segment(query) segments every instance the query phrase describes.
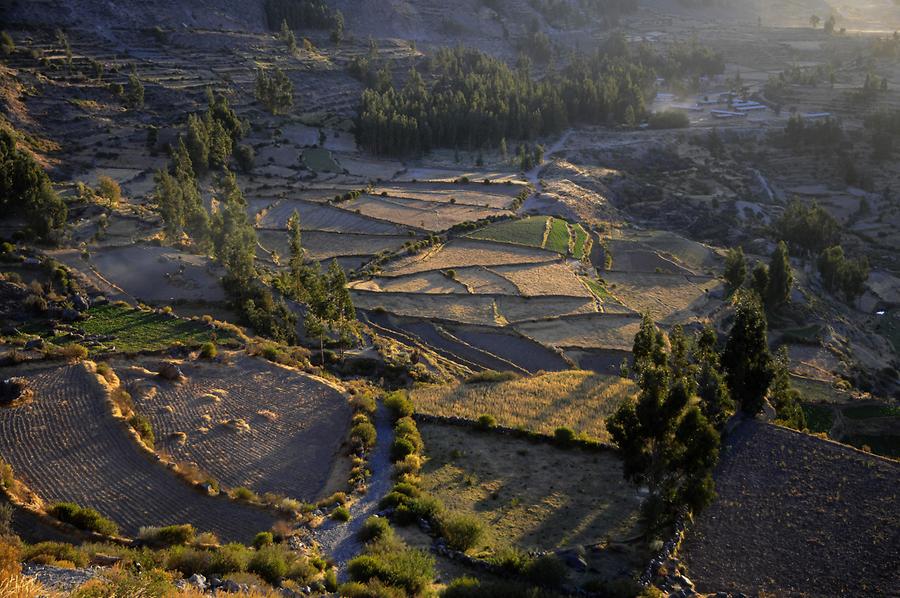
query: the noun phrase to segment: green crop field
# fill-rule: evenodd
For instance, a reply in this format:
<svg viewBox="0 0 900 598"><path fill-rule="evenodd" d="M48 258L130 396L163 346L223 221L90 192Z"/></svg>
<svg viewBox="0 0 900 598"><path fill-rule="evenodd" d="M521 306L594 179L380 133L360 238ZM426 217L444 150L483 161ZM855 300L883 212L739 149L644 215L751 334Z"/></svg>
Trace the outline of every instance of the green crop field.
<svg viewBox="0 0 900 598"><path fill-rule="evenodd" d="M564 255L569 254L570 240L570 234L568 224L563 220L552 217L549 232L547 236L544 248Z"/></svg>
<svg viewBox="0 0 900 598"><path fill-rule="evenodd" d="M501 222L470 233L469 238L484 240L535 247L539 248L543 246L544 238L548 216L530 217L524 219Z"/></svg>
<svg viewBox="0 0 900 598"><path fill-rule="evenodd" d="M84 338L100 337L99 345L90 349L92 353L120 352L127 353L162 350L177 344L195 346L213 339L214 332L218 341L233 340L233 336L225 331L212 329L202 321L179 318L168 314L111 304L89 308L86 313L88 319L74 323L72 327L77 333L52 329L45 326L24 331L43 337L47 342L58 345L77 343L84 344Z"/></svg>
<svg viewBox="0 0 900 598"><path fill-rule="evenodd" d="M303 162L307 168L315 172L341 172L342 168L334 159L329 151L321 148L304 149L302 156Z"/></svg>
<svg viewBox="0 0 900 598"><path fill-rule="evenodd" d="M571 226L574 237L574 249L573 254L576 259L582 259L585 255L587 249L588 251L588 234L581 224L575 224Z"/></svg>

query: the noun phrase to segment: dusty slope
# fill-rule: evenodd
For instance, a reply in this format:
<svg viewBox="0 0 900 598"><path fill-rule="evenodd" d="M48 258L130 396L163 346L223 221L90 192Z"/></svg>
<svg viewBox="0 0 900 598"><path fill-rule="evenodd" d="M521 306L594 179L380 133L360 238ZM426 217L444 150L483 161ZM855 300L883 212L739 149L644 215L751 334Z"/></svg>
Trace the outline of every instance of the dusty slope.
<svg viewBox="0 0 900 598"><path fill-rule="evenodd" d="M900 490L900 463L878 458L832 442L755 421L743 423L728 440L716 477L719 498L698 517L681 550L698 591L767 592L775 595L840 596L893 596L900 587L900 506L897 501Z"/></svg>

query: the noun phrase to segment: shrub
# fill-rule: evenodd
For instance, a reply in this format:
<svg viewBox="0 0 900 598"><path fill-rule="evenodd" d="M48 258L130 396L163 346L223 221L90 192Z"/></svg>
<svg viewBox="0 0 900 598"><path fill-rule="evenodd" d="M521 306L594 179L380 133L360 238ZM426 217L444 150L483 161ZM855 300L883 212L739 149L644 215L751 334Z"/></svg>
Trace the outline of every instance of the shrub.
<svg viewBox="0 0 900 598"><path fill-rule="evenodd" d="M209 574L211 569L213 553L209 551L185 546L176 546L167 551L167 556L165 564L167 569L180 572L184 576L188 577L195 574Z"/></svg>
<svg viewBox="0 0 900 598"><path fill-rule="evenodd" d="M562 586L566 579L567 573L566 567L555 555L549 554L537 558L533 560L526 566L525 575L532 583L546 587L555 588Z"/></svg>
<svg viewBox="0 0 900 598"><path fill-rule="evenodd" d="M407 594L402 589L390 587L385 585L377 579L374 579L366 584L355 582L345 583L339 587L339 595L343 598L406 598Z"/></svg>
<svg viewBox="0 0 900 598"><path fill-rule="evenodd" d="M574 431L567 427L559 427L554 432L554 439L557 444L563 447L568 447L575 441L576 435Z"/></svg>
<svg viewBox="0 0 900 598"><path fill-rule="evenodd" d="M348 565L348 571L352 580L364 583L376 579L388 584L405 589L409 594L416 595L420 594L431 584L434 577L434 558L424 551L406 548L405 549L372 555L362 555L351 560Z"/></svg>
<svg viewBox="0 0 900 598"><path fill-rule="evenodd" d="M359 539L364 543L379 541L385 539L389 539L393 537L393 531L387 518L373 516L366 519L359 532Z"/></svg>
<svg viewBox="0 0 900 598"><path fill-rule="evenodd" d="M384 400L384 404L391 412L395 419L412 416L414 412L413 404L405 391L395 391L387 394Z"/></svg>
<svg viewBox="0 0 900 598"><path fill-rule="evenodd" d="M255 492L243 486L234 488L231 492L231 497L236 500L247 502L256 502L258 498Z"/></svg>
<svg viewBox="0 0 900 598"><path fill-rule="evenodd" d="M350 520L351 516L350 512L345 506L341 506L334 509L330 514L330 518L337 521L342 522L346 522Z"/></svg>
<svg viewBox="0 0 900 598"><path fill-rule="evenodd" d="M0 586L6 580L16 576L21 572L21 552L17 543L10 539L4 538L0 538Z"/></svg>
<svg viewBox="0 0 900 598"><path fill-rule="evenodd" d="M355 424L352 428L350 435L352 441L367 449L372 447L375 445L377 438L377 433L373 424L368 421Z"/></svg>
<svg viewBox="0 0 900 598"><path fill-rule="evenodd" d="M651 129L659 129L686 128L690 126L690 120L685 112L676 110L665 110L651 115L649 119L649 125Z"/></svg>
<svg viewBox="0 0 900 598"><path fill-rule="evenodd" d="M245 570L247 566L250 556L249 551L245 546L235 543L229 543L213 552L207 571L211 574L221 576L226 574Z"/></svg>
<svg viewBox="0 0 900 598"><path fill-rule="evenodd" d="M257 551L251 558L247 566L247 570L258 575L271 584L276 585L284 578L288 571L288 566L281 551L273 546L267 546Z"/></svg>
<svg viewBox="0 0 900 598"><path fill-rule="evenodd" d="M81 507L74 503L58 503L49 508L49 514L80 529L99 533L104 535L113 536L118 533L118 527L115 523L101 515L94 509Z"/></svg>
<svg viewBox="0 0 900 598"><path fill-rule="evenodd" d="M391 460L395 462L402 460L409 455L413 455L416 451L416 447L408 438L398 437L394 439L391 448Z"/></svg>
<svg viewBox="0 0 900 598"><path fill-rule="evenodd" d="M262 547L272 545L274 542L273 534L267 531L263 531L256 534L254 538L252 543L253 547L257 549L261 549Z"/></svg>
<svg viewBox="0 0 900 598"><path fill-rule="evenodd" d="M497 422L496 418L488 414L484 414L479 416L477 420L477 425L479 429L486 430L492 429L497 426Z"/></svg>
<svg viewBox="0 0 900 598"><path fill-rule="evenodd" d="M420 452L424 446L416 424L412 417L404 417L397 420L395 424L394 431L396 436L408 440L414 447L416 453Z"/></svg>
<svg viewBox="0 0 900 598"><path fill-rule="evenodd" d="M62 357L69 360L78 361L86 359L88 355L88 349L80 344L74 343L60 348L59 355Z"/></svg>
<svg viewBox="0 0 900 598"><path fill-rule="evenodd" d="M486 528L484 522L476 516L468 514L452 514L441 519L440 524L442 534L451 548L464 552L476 547L484 538L486 534Z"/></svg>
<svg viewBox="0 0 900 598"><path fill-rule="evenodd" d="M141 439L148 447L153 448L155 443L155 435L150 421L146 417L139 415L134 415L128 420L133 429L137 432Z"/></svg>
<svg viewBox="0 0 900 598"><path fill-rule="evenodd" d="M351 398L351 406L354 411L366 413L370 415L375 413L376 409L376 401L370 394L364 393L360 393Z"/></svg>
<svg viewBox="0 0 900 598"><path fill-rule="evenodd" d="M494 554L488 558L489 562L510 574L521 575L525 572L532 560L532 558L525 552L515 547L507 546L496 550Z"/></svg>
<svg viewBox="0 0 900 598"><path fill-rule="evenodd" d="M97 195L105 199L113 205L118 204L121 199L121 189L118 183L110 177L106 176L100 176L98 182Z"/></svg>
<svg viewBox="0 0 900 598"><path fill-rule="evenodd" d="M29 562L36 562L48 564L53 562L64 561L73 563L77 567L83 567L87 565L87 556L70 544L58 542L51 542L47 541L25 547L22 552L22 560Z"/></svg>
<svg viewBox="0 0 900 598"><path fill-rule="evenodd" d="M398 522L402 525L407 525L412 523L419 519L424 519L430 521L437 520L444 510L444 506L438 498L426 494L415 498L403 501L397 508L395 514Z"/></svg>
<svg viewBox="0 0 900 598"><path fill-rule="evenodd" d="M415 475L420 471L422 464L422 460L420 456L411 453L401 460L396 462L394 465L395 472L398 477L398 479L406 475Z"/></svg>
<svg viewBox="0 0 900 598"><path fill-rule="evenodd" d="M496 383L509 381L519 379L520 375L511 371L505 371L501 372L493 370L485 370L471 375L465 379L465 382L469 384L484 383Z"/></svg>
<svg viewBox="0 0 900 598"><path fill-rule="evenodd" d="M214 359L217 355L217 348L214 342L209 341L203 343L200 348L200 357L206 359Z"/></svg>
<svg viewBox="0 0 900 598"><path fill-rule="evenodd" d="M189 524L180 524L161 527L147 527L140 530L139 537L143 540L151 544L158 546L181 546L193 542L196 532L193 526Z"/></svg>

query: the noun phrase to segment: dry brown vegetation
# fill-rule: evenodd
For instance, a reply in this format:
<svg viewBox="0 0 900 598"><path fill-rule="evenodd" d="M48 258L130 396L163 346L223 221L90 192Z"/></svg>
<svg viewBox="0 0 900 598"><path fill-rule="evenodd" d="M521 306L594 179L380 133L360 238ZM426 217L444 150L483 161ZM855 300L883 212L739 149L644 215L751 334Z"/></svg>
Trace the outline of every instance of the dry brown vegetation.
<svg viewBox="0 0 900 598"><path fill-rule="evenodd" d="M506 427L520 428L551 435L557 427L568 427L581 434L605 441L609 439L603 421L615 411L620 402L637 390L634 383L627 379L576 370L550 373L491 384L465 384L422 386L410 392L418 413L449 417L457 416L473 420L484 414L493 416L499 424Z"/></svg>
<svg viewBox="0 0 900 598"><path fill-rule="evenodd" d="M492 536L487 543L495 546L514 545L522 548L545 549L603 542L608 539L620 540L630 537L636 529L639 503L633 487L623 480L620 460L612 452L588 452L577 449L566 450L550 445L462 427L437 424L420 424L420 429L429 459L422 472L424 488L442 500L451 511L476 514L488 524Z"/></svg>

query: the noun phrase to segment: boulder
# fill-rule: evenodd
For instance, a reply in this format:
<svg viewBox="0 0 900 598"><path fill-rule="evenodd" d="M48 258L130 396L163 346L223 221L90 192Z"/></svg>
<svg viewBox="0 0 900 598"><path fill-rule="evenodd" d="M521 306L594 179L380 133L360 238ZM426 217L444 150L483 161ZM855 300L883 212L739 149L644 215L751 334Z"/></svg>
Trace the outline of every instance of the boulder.
<svg viewBox="0 0 900 598"><path fill-rule="evenodd" d="M44 347L44 340L41 338L35 338L37 339L32 339L26 342L24 346L24 350L42 350Z"/></svg>
<svg viewBox="0 0 900 598"><path fill-rule="evenodd" d="M236 593L242 590L241 589L240 584L232 580L224 580L221 585L218 589L224 592L229 593Z"/></svg>
<svg viewBox="0 0 900 598"><path fill-rule="evenodd" d="M179 366L172 362L163 362L161 365L157 373L162 378L166 380L173 381L181 380L184 376Z"/></svg>
<svg viewBox="0 0 900 598"><path fill-rule="evenodd" d="M66 308L61 311L60 317L63 321L70 322L78 321L81 317L81 314L76 309L70 308Z"/></svg>
<svg viewBox="0 0 900 598"><path fill-rule="evenodd" d="M91 306L85 297L79 294L71 296L70 301L74 309L80 312L86 311Z"/></svg>
<svg viewBox="0 0 900 598"><path fill-rule="evenodd" d="M3 380L0 384L0 405L10 405L27 401L33 397L33 391L30 387L26 378L18 377L12 377Z"/></svg>
<svg viewBox="0 0 900 598"><path fill-rule="evenodd" d="M188 583L196 588L201 591L205 591L208 587L207 580L203 575L199 574L194 574L187 579Z"/></svg>

